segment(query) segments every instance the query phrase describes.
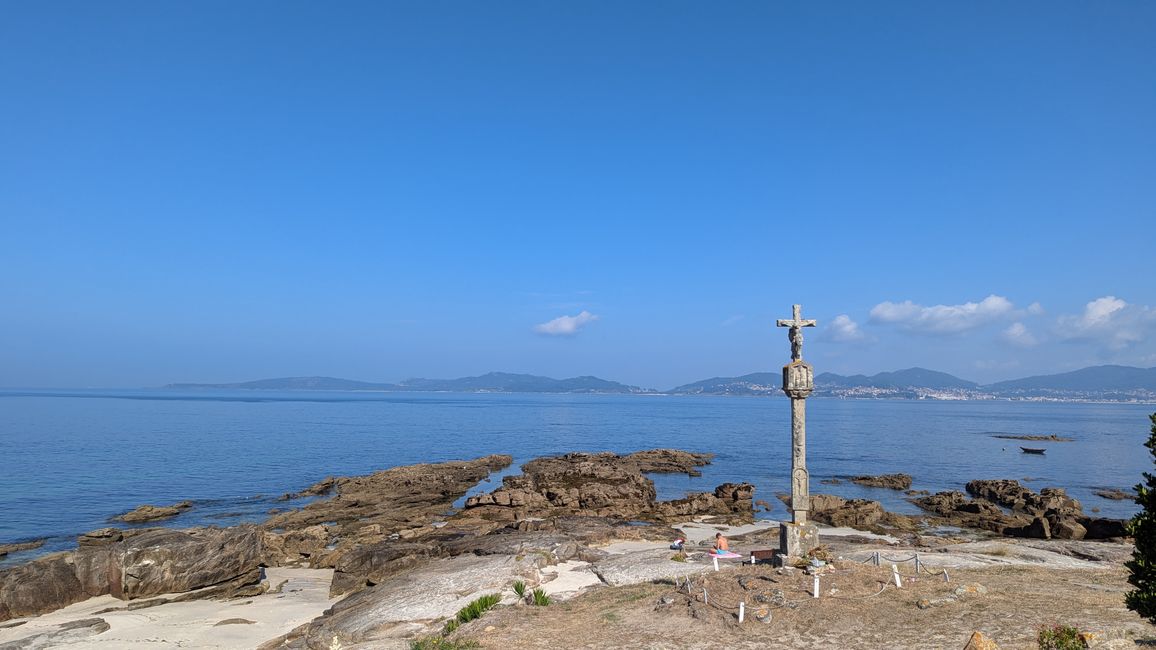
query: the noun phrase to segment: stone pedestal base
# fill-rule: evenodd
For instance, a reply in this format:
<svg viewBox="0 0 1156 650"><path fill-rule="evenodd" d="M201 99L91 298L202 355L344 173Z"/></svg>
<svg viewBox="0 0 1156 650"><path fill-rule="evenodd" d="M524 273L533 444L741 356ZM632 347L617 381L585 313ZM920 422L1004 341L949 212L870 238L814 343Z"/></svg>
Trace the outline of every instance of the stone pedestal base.
<svg viewBox="0 0 1156 650"><path fill-rule="evenodd" d="M789 564L798 560L805 560L810 552L819 545L818 527L811 523L802 524L788 523L781 523L780 528L780 542L778 560L781 564Z"/></svg>

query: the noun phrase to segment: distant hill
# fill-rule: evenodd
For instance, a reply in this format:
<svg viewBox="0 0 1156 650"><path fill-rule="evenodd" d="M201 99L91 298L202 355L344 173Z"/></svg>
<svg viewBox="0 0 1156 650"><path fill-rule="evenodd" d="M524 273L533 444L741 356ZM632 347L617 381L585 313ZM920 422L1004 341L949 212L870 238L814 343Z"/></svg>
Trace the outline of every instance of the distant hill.
<svg viewBox="0 0 1156 650"><path fill-rule="evenodd" d="M986 390L997 393L1044 391L1081 392L1096 391L1130 391L1139 390L1156 391L1156 367L1147 369L1127 366L1111 365L1102 365L1059 374L1035 376L1000 382L982 387Z"/></svg>
<svg viewBox="0 0 1156 650"><path fill-rule="evenodd" d="M747 395L759 395L772 394L779 391L781 382L781 372L757 372L738 377L716 377L676 387L666 392L677 394Z"/></svg>
<svg viewBox="0 0 1156 650"><path fill-rule="evenodd" d="M264 390L385 390L393 388L393 384L366 382L328 377L291 377L285 378L265 379L247 382L212 384L180 383L168 384L164 388L173 389L241 389Z"/></svg>
<svg viewBox="0 0 1156 650"><path fill-rule="evenodd" d="M591 376L584 376L565 379L555 379L536 375L492 372L480 376L446 380L432 379L409 379L399 383L395 390L473 392L511 392L588 393L651 393L656 391L627 385Z"/></svg>
<svg viewBox="0 0 1156 650"><path fill-rule="evenodd" d="M870 376L861 375L845 376L832 373L822 373L815 378L816 387L835 387L842 388L865 387L887 389L897 389L913 387L941 390L950 389L974 389L978 387L977 383L961 379L946 373L916 367L892 372L883 372Z"/></svg>
<svg viewBox="0 0 1156 650"><path fill-rule="evenodd" d="M500 392L600 393L648 393L653 391L589 376L561 379L522 374L500 373L495 372L480 376L446 380L417 378L404 381L398 384L365 382L327 377L300 377L268 379L236 383L207 384L177 383L164 386L171 389L305 390L335 390L358 391L362 390L395 391Z"/></svg>

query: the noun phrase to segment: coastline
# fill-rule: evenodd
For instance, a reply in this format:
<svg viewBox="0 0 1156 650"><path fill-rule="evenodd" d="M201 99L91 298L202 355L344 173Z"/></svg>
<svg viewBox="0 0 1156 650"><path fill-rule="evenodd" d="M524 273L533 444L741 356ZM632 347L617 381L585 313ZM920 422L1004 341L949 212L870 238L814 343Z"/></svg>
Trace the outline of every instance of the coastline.
<svg viewBox="0 0 1156 650"><path fill-rule="evenodd" d="M691 473L711 459L675 450L653 450L632 455L576 454L535 459L518 474L504 470L510 457L399 467L366 476L329 479L301 492L320 495L311 503L271 517L261 528L258 554L266 575L236 599L174 602L171 594L119 600L107 594L43 614L0 621L0 649L69 642L70 647L104 648L146 637L166 647L320 648L336 639L341 647L407 647L414 638L437 633L444 620L481 593L502 592L504 606L453 634L491 647L545 647L552 634L580 624L591 604L608 598L645 599L649 611L630 636L603 637L587 628L593 641L581 647L617 647L624 638L643 648L671 625L686 634L686 647L709 647L709 638L723 638L733 647L777 647L769 639L802 639L790 613L783 629L738 625L732 615L670 590L669 580L679 575L725 594L742 594L729 580L770 580L781 590L803 592L810 578L762 564L747 565L750 551L777 548L777 522L754 519L753 489L735 484L670 502L657 501L647 472ZM982 603L970 621L998 602L1010 607L1024 596L1013 583L1062 586L1087 613L1083 622L1115 640L1156 637L1151 628L1122 607L1124 576L1119 564L1132 552L1127 541L1076 541L994 538L990 532L930 534L906 528L905 519L882 519L871 524L822 528L831 598L797 602L800 625L819 608L873 580L887 581L888 568L868 566L876 552L890 558L919 552L924 574L910 575L908 589L879 597L889 607L913 607L913 598L942 603L925 609L946 634L964 634L955 615L942 620L935 616ZM743 562L723 562L717 574L704 550L716 531L728 533ZM553 608L524 608L513 595L512 584L519 579L540 587L559 604ZM466 499L464 506L449 515L446 504L459 501L494 471L506 473L502 483ZM974 581L988 582L983 598L961 599L946 592ZM688 558L677 562L668 544L677 535L687 539ZM862 505L844 503L835 511L861 517ZM131 549L134 537L97 548ZM1012 637L1011 627L994 620L993 632ZM844 607L843 616L865 616L870 609ZM826 631L832 641L849 631L837 625ZM661 605L671 599L690 599L673 609ZM955 576L950 583L938 578L939 569ZM892 526L892 534L880 534L879 525ZM546 629L530 623L554 620ZM890 647L928 647L898 643Z"/></svg>

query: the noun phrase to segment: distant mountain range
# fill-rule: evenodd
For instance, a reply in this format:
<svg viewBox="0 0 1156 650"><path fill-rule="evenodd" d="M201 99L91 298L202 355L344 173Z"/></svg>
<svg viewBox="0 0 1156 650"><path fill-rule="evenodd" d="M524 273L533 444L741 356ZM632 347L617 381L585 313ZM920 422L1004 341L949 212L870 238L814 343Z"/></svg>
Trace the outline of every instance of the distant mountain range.
<svg viewBox="0 0 1156 650"><path fill-rule="evenodd" d="M1156 401L1156 368L1145 369L1125 366L1105 365L1059 374L1037 376L982 385L941 372L920 368L878 373L871 376L822 373L815 377L815 395L844 398L983 399L1003 398L1026 399ZM712 395L780 395L781 372L759 372L736 377L716 377L660 391L632 386L591 376L557 379L535 375L493 372L481 376L452 379L409 379L395 384L366 382L326 377L297 377L217 384L170 384L164 388L197 390L204 389L474 392L533 393L691 394Z"/></svg>
<svg viewBox="0 0 1156 650"><path fill-rule="evenodd" d="M481 376L452 379L409 379L395 384L365 382L327 377L297 377L261 380L236 383L208 384L177 383L164 386L170 389L218 389L392 391L471 392L577 393L651 393L655 391L627 385L590 376L575 377L561 380L536 375L492 372Z"/></svg>

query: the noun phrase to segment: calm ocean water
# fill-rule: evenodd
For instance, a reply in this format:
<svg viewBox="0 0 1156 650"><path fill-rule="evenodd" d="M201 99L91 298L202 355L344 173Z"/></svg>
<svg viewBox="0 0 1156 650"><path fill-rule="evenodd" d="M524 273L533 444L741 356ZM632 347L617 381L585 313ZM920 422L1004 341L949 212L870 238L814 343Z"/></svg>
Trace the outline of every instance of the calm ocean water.
<svg viewBox="0 0 1156 650"><path fill-rule="evenodd" d="M789 401L785 398L675 396L221 392L154 391L54 392L0 391L0 543L49 536L48 550L71 547L78 533L108 525L108 518L143 503L164 504L190 499L196 507L166 524L187 526L261 520L282 493L299 490L326 476L362 474L398 465L510 453L518 464L537 456L577 451L633 451L657 447L672 447L717 454L700 478L655 476L660 498L675 498L690 490L707 490L724 481L750 481L757 486L756 497L776 505L769 519L787 514L773 494L789 490ZM1153 464L1144 446L1154 405L840 400L808 399L808 464L812 474L812 491L877 499L896 512L919 512L898 493L846 484L822 485L818 481L863 473L909 472L918 490L961 489L968 480L979 478L1025 478L1033 489L1058 485L1104 516L1127 517L1137 508L1131 501L1109 501L1091 494L1097 487L1131 488ZM1017 441L992 438L997 434L1056 434L1076 439L1068 443L1022 443L1049 448L1044 457L1021 454ZM8 562L27 559L28 554L12 554Z"/></svg>

